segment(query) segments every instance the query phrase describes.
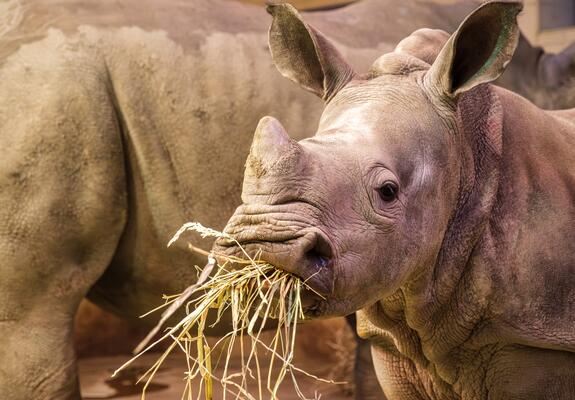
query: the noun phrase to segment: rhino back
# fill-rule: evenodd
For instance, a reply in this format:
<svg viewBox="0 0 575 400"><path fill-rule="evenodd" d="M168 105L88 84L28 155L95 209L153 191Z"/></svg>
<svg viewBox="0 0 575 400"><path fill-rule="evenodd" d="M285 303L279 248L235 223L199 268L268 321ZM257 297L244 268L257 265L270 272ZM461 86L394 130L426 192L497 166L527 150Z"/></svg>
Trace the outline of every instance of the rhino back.
<svg viewBox="0 0 575 400"><path fill-rule="evenodd" d="M496 259L497 278L495 282L498 297L507 301L494 303L494 314L500 316L506 330L516 342L539 347L575 351L575 267L573 259L575 252L575 233L573 229L575 214L575 113L571 111L543 112L519 96L499 89L505 114L504 120L503 153L498 201L491 220L494 255Z"/></svg>
<svg viewBox="0 0 575 400"><path fill-rule="evenodd" d="M441 29L450 33L456 29L466 15L480 4L479 0L446 1L438 0L412 0L399 2L394 0L362 0L340 9L308 13L305 17L312 25L344 45L368 48L381 47L384 43L393 46L410 34L421 28Z"/></svg>
<svg viewBox="0 0 575 400"><path fill-rule="evenodd" d="M7 33L2 42L0 67L2 102L0 141L10 153L2 158L2 172L8 174L5 181L16 181L9 176L27 176L18 168L33 157L41 165L48 165L53 158L61 161L62 169L46 168L36 178L36 184L60 181L62 185L53 185L53 193L68 197L80 208L96 201L102 210L119 213L118 224L108 223L111 248L82 290L94 283L116 251L113 266L101 281L100 289L110 280L112 288L94 292L111 303L122 302L121 308L135 316L157 303L163 292L176 292L196 279L193 264L202 262L183 249L165 250L166 242L182 223L194 219L220 228L238 202L244 161L257 120L263 115L276 112L295 122L294 129L300 136L313 132L313 126L303 126L303 115L319 113L321 103L310 95L299 101L303 95L275 73L267 54L265 33L235 33L248 31L252 13L241 19L243 7L238 6L233 19L244 22L236 27L224 11L218 19L201 14L210 2L197 2L192 8L179 1L170 6L182 9L182 20L173 20L174 8L163 17L163 3L138 4L134 2L91 2L47 1L24 4L24 14L18 29ZM103 174L76 174L76 163L99 166L91 157L115 158L117 164ZM44 229L71 230L74 224L87 225L105 222L108 217L90 221L62 217ZM102 183L104 194L87 198L68 185L81 183L89 187ZM15 184L2 192L13 199L31 196ZM31 220L41 221L55 200L30 215ZM122 199L126 194L129 201L127 223L124 227ZM109 148L94 138L111 134ZM17 215L10 211L5 226L13 226ZM121 295L130 291L129 300L123 301ZM18 208L18 200L6 203ZM52 143L52 138L61 138L57 145ZM144 300L139 295L152 291Z"/></svg>
<svg viewBox="0 0 575 400"><path fill-rule="evenodd" d="M234 33L243 32L264 32L266 28L266 17L264 9L244 5L237 2L221 0L197 0L192 3L182 0L168 0L160 2L149 0L80 0L9 0L10 6L5 8L6 13L2 17L3 26L12 27L11 31L5 32L0 50L0 60L16 50L22 43L33 42L44 37L50 28L60 30L67 34L78 32L78 26L86 25L106 29L134 26L147 30L156 30L161 29L169 33L171 37L182 45L195 46L195 40L189 40L195 30L202 30Z"/></svg>
<svg viewBox="0 0 575 400"><path fill-rule="evenodd" d="M121 28L102 37L111 79L123 123L127 161L130 177L128 181L132 212L122 244L112 267L101 282L110 297L120 298L121 294L111 287L123 281L118 291L126 292L125 284L134 285L127 291L133 294L134 307L141 304L141 312L151 304L141 298L147 293L157 301L159 287L165 292L177 292L195 279L194 263L201 265L203 257L191 257L185 245L167 251L165 244L182 223L192 220L221 229L239 202L244 163L255 127L260 117L268 114L277 115L290 122L295 137L310 135L316 127L305 122L316 119L322 105L315 97L303 95L274 72L270 60L266 57L265 36L258 34L205 33L197 48L186 50L162 32L147 32L137 28ZM124 278L138 276L138 279L117 279L118 275ZM121 304L125 307L128 300L124 299Z"/></svg>
<svg viewBox="0 0 575 400"><path fill-rule="evenodd" d="M127 292L132 300L122 300L122 308L140 313L150 307L150 302L138 298L148 292L156 303L158 287L167 292L178 291L196 278L189 266L203 261L201 257L190 256L184 245L167 251L163 245L183 222L194 219L220 229L238 204L244 163L258 118L271 114L282 121L293 138L302 138L312 134L323 105L319 100L303 92L276 72L267 49L267 17L262 9L222 0L189 2L172 0L165 2L127 0L103 1L41 0L24 4L24 13L19 28L4 37L0 53L0 63L19 58L19 52L28 45L42 46L50 37L62 37L62 46L81 46L102 68L101 82L108 85L118 114L127 174L127 185L130 203L128 223L113 264L94 291L100 299L120 299ZM359 71L364 71L377 56L393 47L394 43L417 27L432 26L450 30L458 16L446 17L449 13L464 13L472 4L446 7L434 5L395 7L371 0L336 11L308 15L328 34L340 41L338 47ZM64 87L70 84L64 76L61 83ZM36 63L45 64L46 60L38 59Z"/></svg>
<svg viewBox="0 0 575 400"><path fill-rule="evenodd" d="M98 67L99 80L110 94L116 110L123 149L129 205L128 220L111 267L92 291L92 297L114 309L137 315L156 304L162 293L179 291L196 279L195 271L191 266L204 262L202 257L191 255L184 245L167 250L164 245L181 224L190 220L198 220L207 225L221 228L239 202L244 163L257 121L264 115L273 115L282 120L295 139L311 135L322 108L321 101L280 76L272 64L267 45L267 17L262 9L225 1L171 2L91 1L43 0L24 4L23 18L18 28L4 36L0 57L0 68L19 60L23 51L31 46L44 55L31 62L41 66L61 58L61 53L46 51L52 41L62 48L77 48ZM351 50L342 45L342 51L350 56L364 70L381 51L361 48ZM58 84L64 88L75 84L63 73ZM84 79L79 72L74 78L80 81ZM93 73L92 68L86 68L85 74ZM22 101L33 93L22 94Z"/></svg>

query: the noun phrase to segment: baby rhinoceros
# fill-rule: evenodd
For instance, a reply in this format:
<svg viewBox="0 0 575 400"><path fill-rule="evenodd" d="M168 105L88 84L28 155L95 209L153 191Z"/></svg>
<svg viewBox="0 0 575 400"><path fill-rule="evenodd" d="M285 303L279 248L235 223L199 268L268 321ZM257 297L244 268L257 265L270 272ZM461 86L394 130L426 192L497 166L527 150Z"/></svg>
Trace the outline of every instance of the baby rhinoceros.
<svg viewBox="0 0 575 400"><path fill-rule="evenodd" d="M263 250L262 258L304 279L325 298L306 294L306 314L311 317L345 315L358 310L359 334L370 340L379 382L389 400L457 399L552 400L575 399L575 110L550 112L539 109L520 96L489 84L501 74L514 53L518 36L516 17L522 5L511 2L490 2L473 11L429 63L400 47L378 59L367 74L356 74L322 34L304 22L292 6L284 4L268 6L273 19L269 40L275 64L281 73L327 101L315 136L298 142L291 139L277 120L265 116L258 126L246 166L241 204L225 229L250 251ZM239 251L232 243L220 239L213 250L233 254Z"/></svg>

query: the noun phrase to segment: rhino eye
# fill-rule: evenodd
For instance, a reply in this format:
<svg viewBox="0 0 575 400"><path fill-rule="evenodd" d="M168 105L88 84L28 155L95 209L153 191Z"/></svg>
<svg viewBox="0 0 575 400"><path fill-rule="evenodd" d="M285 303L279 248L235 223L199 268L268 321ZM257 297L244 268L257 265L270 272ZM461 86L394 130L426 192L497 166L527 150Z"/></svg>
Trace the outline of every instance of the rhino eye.
<svg viewBox="0 0 575 400"><path fill-rule="evenodd" d="M394 201L397 197L398 187L396 183L391 181L387 181L389 182L385 182L378 190L378 193L381 199L385 202L390 202Z"/></svg>

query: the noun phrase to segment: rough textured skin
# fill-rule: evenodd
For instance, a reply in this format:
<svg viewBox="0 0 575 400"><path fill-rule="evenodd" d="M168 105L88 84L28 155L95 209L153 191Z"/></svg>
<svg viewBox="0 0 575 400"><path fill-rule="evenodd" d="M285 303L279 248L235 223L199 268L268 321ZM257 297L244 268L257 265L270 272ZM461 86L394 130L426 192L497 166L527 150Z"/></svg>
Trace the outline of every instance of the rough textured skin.
<svg viewBox="0 0 575 400"><path fill-rule="evenodd" d="M381 386L389 400L488 399L492 400L573 399L575 395L575 175L575 110L544 111L516 94L488 84L504 72L520 39L515 17L521 8L519 3L493 2L474 10L436 53L425 50L420 59L407 42L375 62L368 74L351 74L342 57L289 5L270 6L274 19L269 39L275 63L283 74L321 97L329 99L314 137L295 142L277 120L267 116L259 122L247 161L242 194L243 203L225 228L250 251L263 248L262 258L307 280L324 298L310 292L305 296L306 313L314 318L344 315L357 310L359 335L371 341L374 363ZM233 242L219 238L213 251L240 254Z"/></svg>
<svg viewBox="0 0 575 400"><path fill-rule="evenodd" d="M322 102L297 90L274 71L266 44L268 18L261 9L223 1L176 1L107 0L89 1L43 0L24 3L24 18L19 27L2 38L0 53L0 256L1 264L0 297L0 399L70 399L79 398L72 342L72 319L80 300L86 295L102 306L128 317L138 316L156 305L162 293L176 293L197 279L193 266L204 260L189 253L183 244L166 250L165 243L184 221L195 220L220 229L239 202L242 170L253 130L260 115L272 114L284 120L296 139L312 135ZM450 31L456 26L446 15L459 12L467 6L386 7L384 3L374 0L336 11L309 15L321 29L339 40L337 46L357 70L365 70L374 59L415 28L421 26L440 27ZM541 51L527 47L526 62L520 62L517 67L538 65ZM537 67L519 74L527 83L536 75Z"/></svg>
<svg viewBox="0 0 575 400"><path fill-rule="evenodd" d="M138 316L158 302L162 293L177 293L197 278L192 266L203 262L184 248L165 249L166 242L184 220L199 220L209 226L222 227L239 201L242 168L252 132L259 114L277 111L269 105L276 104L299 132L307 132L300 116L320 106L312 96L295 98L289 83L276 81L263 34L251 32L237 33L188 29L188 22L176 24L168 17L163 22L156 14L137 26L114 29L99 26L97 20L93 25L68 29L69 20L82 21L71 16L53 22L64 30L52 29L3 57L0 72L0 149L0 255L2 269L1 294L0 399L79 399L72 342L72 321L79 301L87 294L101 305L127 316ZM35 19L59 11L56 6L43 13L41 2L30 6L20 34L27 35L28 21L35 30ZM233 54L234 68L220 61L228 54ZM169 38L171 22L183 37ZM125 6L134 10L142 7L134 2ZM276 93L265 90L273 85L281 90ZM131 25L123 18L118 25ZM237 17L245 10L238 6Z"/></svg>

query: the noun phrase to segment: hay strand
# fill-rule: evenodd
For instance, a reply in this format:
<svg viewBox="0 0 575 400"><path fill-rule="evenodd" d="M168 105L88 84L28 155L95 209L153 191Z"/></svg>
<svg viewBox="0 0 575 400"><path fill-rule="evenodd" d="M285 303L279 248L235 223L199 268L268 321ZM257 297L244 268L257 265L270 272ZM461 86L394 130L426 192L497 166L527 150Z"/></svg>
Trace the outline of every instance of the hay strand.
<svg viewBox="0 0 575 400"><path fill-rule="evenodd" d="M301 399L305 399L294 374L298 372L323 382L336 383L305 372L293 364L297 323L305 318L301 301L302 289L314 290L298 277L259 260L259 254L252 258L235 239L229 235L203 226L198 223L188 223L181 227L167 245L172 245L185 231L196 231L203 237L225 238L234 241L243 254L244 258L208 254L208 262L201 272L197 282L178 296L164 296L165 303L153 311L165 308L157 325L135 349L136 355L115 371L114 376L141 355L163 341L171 338L172 343L141 378L146 380L142 395L145 400L145 390L163 362L174 349L180 349L185 357L187 365L185 389L182 398L190 400L212 400L214 381L222 385L225 400L228 394L234 399L263 400L266 395L271 399L277 399L280 385L286 377L290 377L295 391ZM212 327L220 322L224 312L230 312L232 317L232 330L211 347L206 338L206 328ZM169 318L184 304L186 308L186 316L174 326L167 329L159 339L149 344ZM241 373L230 373L229 364L235 343L240 347ZM271 358L267 376L262 376L258 348L270 353ZM269 344L262 340L262 333L271 318L277 324ZM214 374L212 357L219 353L223 358L223 372L220 377ZM248 380L255 380L258 385L257 394L248 393ZM192 386L192 379L197 377L201 380L195 395ZM216 259L224 261L221 265L217 264ZM274 374L274 364L279 366ZM190 244L190 250L198 249Z"/></svg>

